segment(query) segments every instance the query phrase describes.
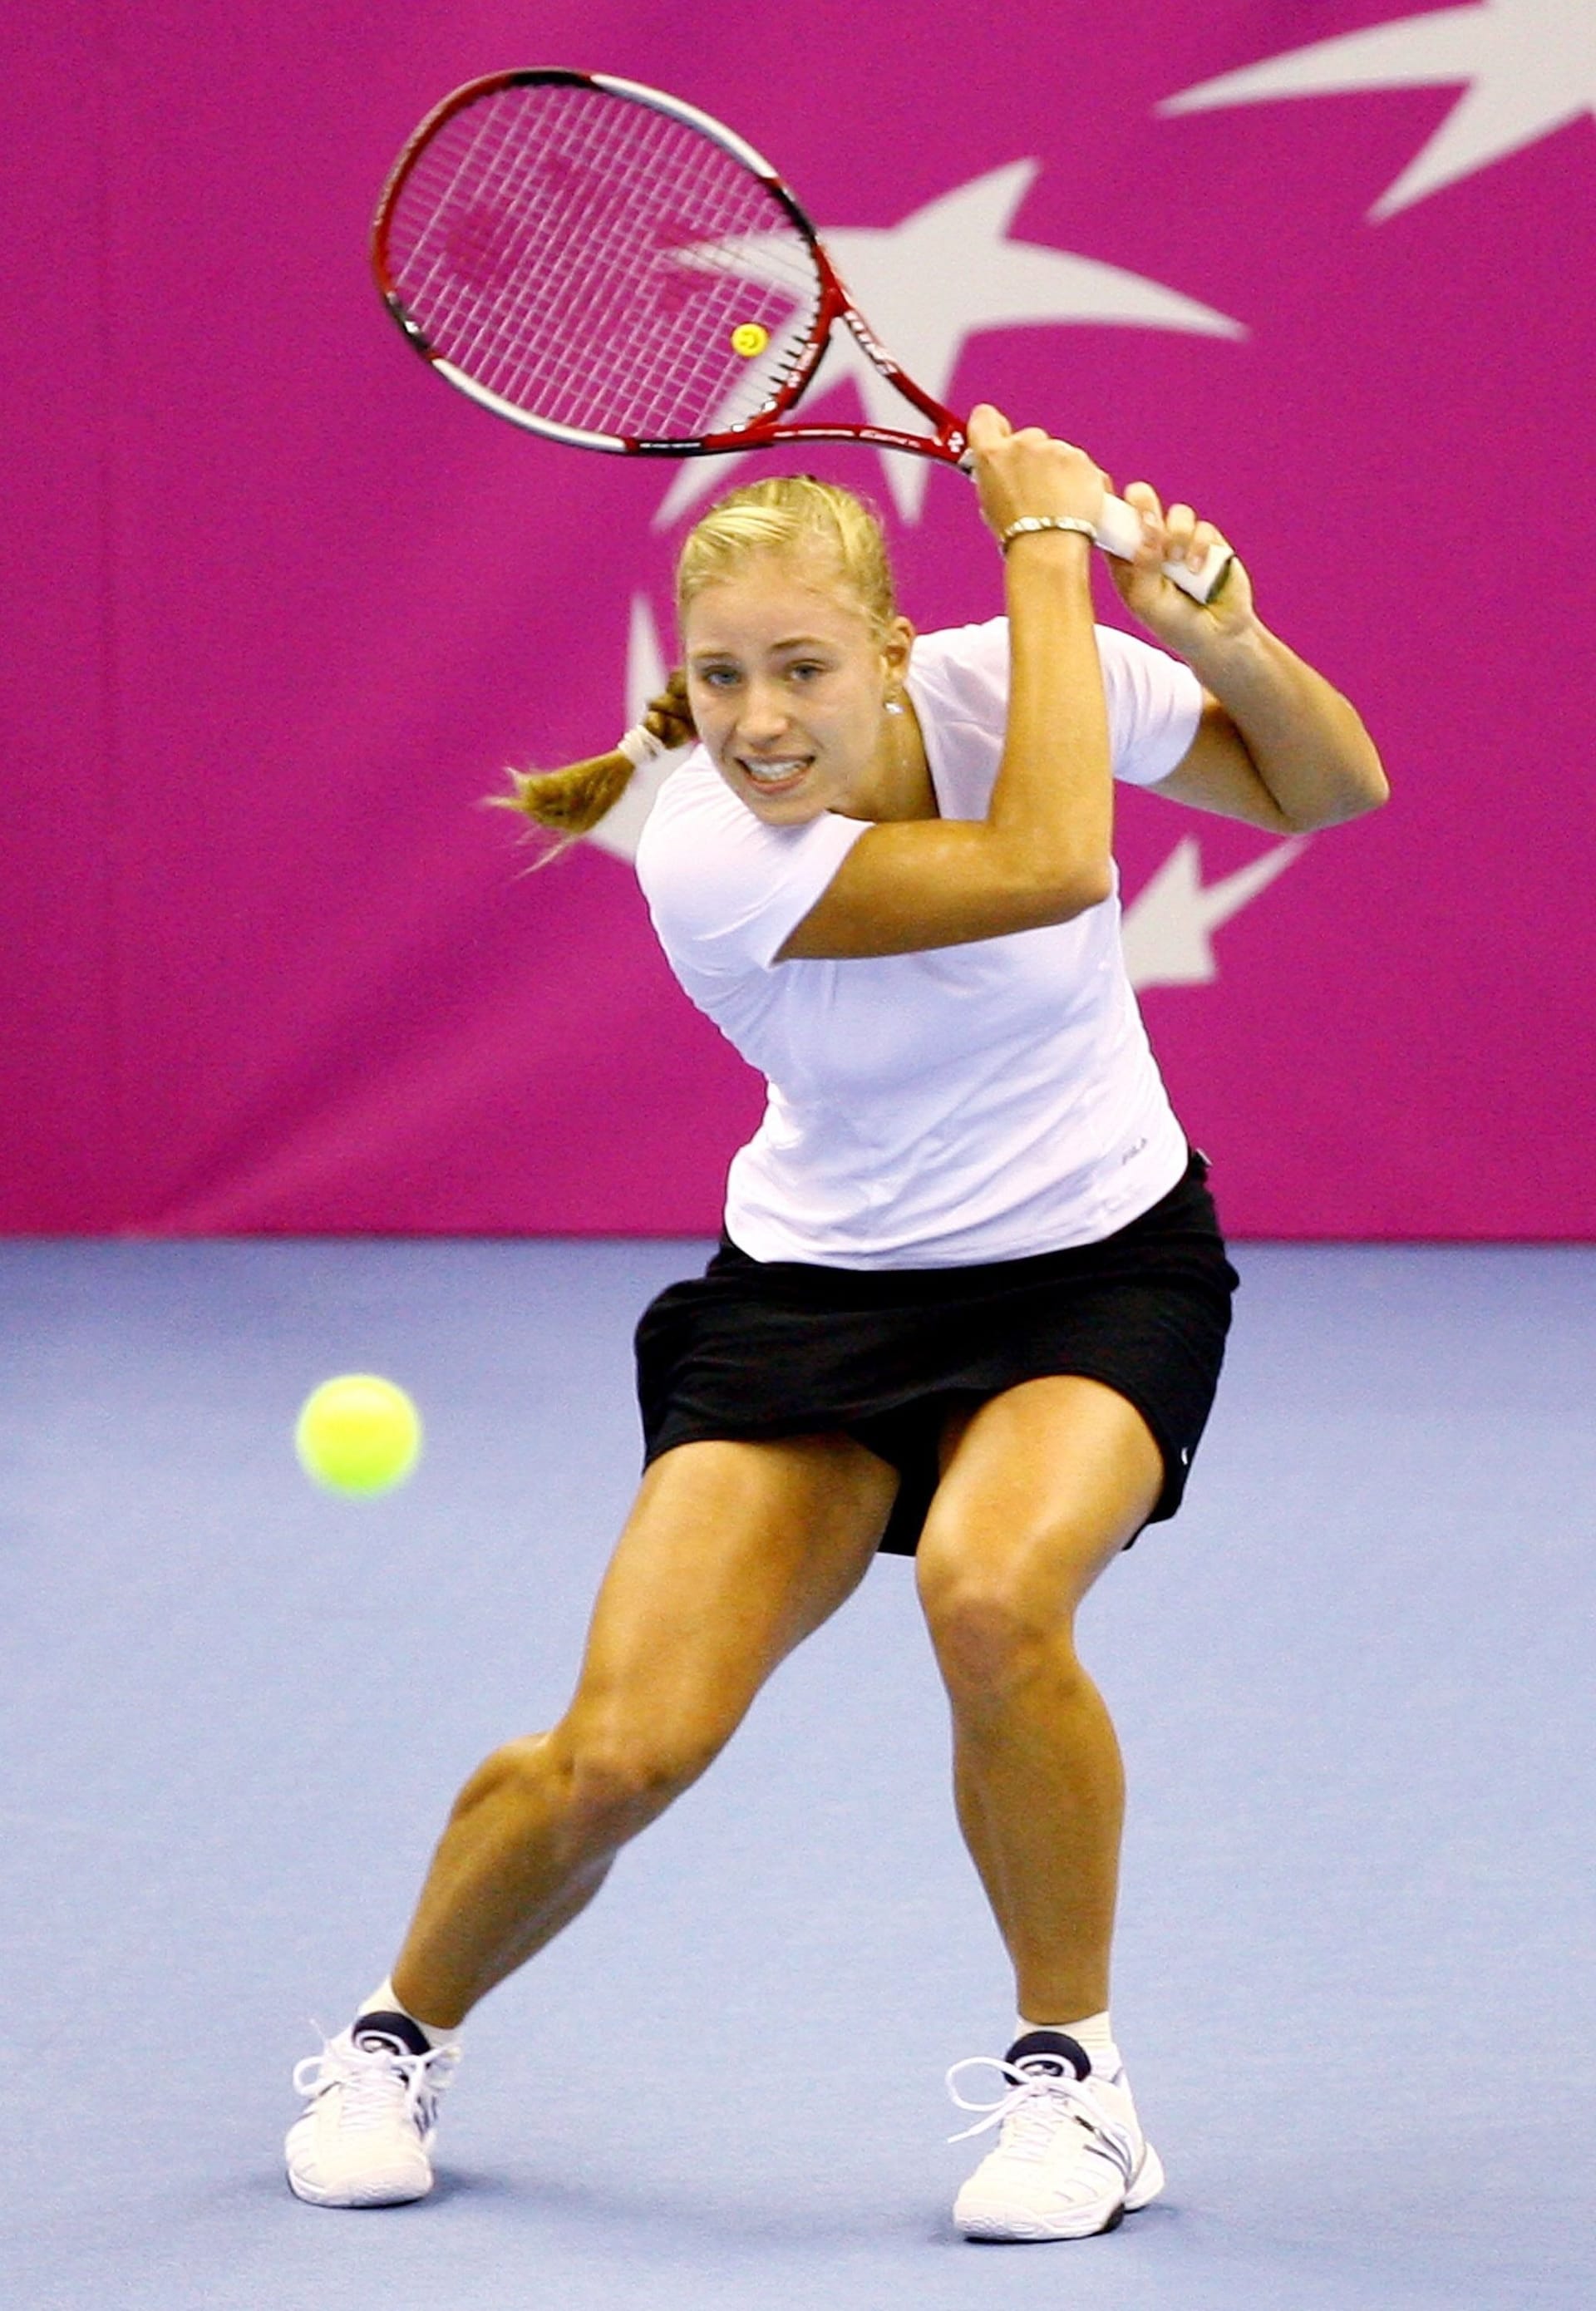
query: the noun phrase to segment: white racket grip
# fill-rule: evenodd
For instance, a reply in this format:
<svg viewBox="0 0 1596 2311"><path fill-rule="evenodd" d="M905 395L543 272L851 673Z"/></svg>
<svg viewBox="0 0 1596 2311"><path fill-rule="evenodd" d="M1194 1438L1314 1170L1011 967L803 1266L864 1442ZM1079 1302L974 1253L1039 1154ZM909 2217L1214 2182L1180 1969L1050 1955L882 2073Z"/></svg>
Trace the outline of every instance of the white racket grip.
<svg viewBox="0 0 1596 2311"><path fill-rule="evenodd" d="M1095 541L1103 550L1122 559L1134 559L1142 537L1141 516L1129 503L1112 494L1105 497L1095 526ZM1164 576L1198 602L1206 604L1214 596L1234 556L1229 547L1217 540L1199 568L1193 571L1183 559L1163 563Z"/></svg>

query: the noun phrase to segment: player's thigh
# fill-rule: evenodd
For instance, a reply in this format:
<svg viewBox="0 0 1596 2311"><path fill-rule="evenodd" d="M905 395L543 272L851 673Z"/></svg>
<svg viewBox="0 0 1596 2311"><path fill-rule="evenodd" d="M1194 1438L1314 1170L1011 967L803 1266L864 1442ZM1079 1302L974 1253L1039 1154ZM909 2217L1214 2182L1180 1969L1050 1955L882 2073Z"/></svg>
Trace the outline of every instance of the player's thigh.
<svg viewBox="0 0 1596 2311"><path fill-rule="evenodd" d="M641 1720L712 1745L730 1731L776 1664L852 1592L872 1559L896 1491L896 1471L858 1443L841 1435L757 1442L702 1441L677 1446L651 1464L605 1576L595 1609L572 1714Z"/></svg>
<svg viewBox="0 0 1596 2311"><path fill-rule="evenodd" d="M1162 1452L1140 1413L1115 1390L1076 1376L1047 1376L1019 1384L952 1418L944 1435L942 1474L917 1551L920 1597L933 1630L964 1618L1022 1633L1065 1624L1094 1580L1145 1523L1164 1487Z"/></svg>

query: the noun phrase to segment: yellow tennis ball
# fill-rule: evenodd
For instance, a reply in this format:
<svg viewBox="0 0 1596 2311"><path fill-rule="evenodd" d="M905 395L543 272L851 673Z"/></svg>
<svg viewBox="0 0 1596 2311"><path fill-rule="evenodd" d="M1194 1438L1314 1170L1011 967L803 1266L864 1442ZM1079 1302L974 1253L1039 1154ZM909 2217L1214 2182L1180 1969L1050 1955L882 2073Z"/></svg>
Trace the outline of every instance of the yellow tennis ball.
<svg viewBox="0 0 1596 2311"><path fill-rule="evenodd" d="M734 350L741 356L751 358L764 351L770 341L769 331L761 324L750 322L739 325L733 330L730 341Z"/></svg>
<svg viewBox="0 0 1596 2311"><path fill-rule="evenodd" d="M298 1457L307 1474L327 1488L348 1496L369 1496L387 1491L404 1480L414 1468L422 1446L422 1426L416 1408L404 1390L388 1380L371 1374L345 1374L328 1379L311 1393L300 1411L293 1435Z"/></svg>

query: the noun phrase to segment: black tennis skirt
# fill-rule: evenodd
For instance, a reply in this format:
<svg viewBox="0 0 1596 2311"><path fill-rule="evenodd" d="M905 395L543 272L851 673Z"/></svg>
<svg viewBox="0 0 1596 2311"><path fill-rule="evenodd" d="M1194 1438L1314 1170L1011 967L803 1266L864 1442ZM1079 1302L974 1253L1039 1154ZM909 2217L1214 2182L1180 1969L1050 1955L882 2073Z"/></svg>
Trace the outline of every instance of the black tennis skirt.
<svg viewBox="0 0 1596 2311"><path fill-rule="evenodd" d="M754 1261L724 1236L702 1277L669 1286L647 1308L636 1331L638 1389L645 1442L644 1466L681 1443L709 1439L754 1440L842 1430L899 1469L901 1487L880 1548L912 1555L938 1478L938 1442L945 1415L1030 1379L1059 1374L1089 1378L1112 1388L1141 1412L1162 1452L1165 1479L1150 1522L1174 1515L1213 1400L1238 1278L1226 1256L1201 1156L1194 1151L1182 1181L1156 1205L1110 1237L1085 1246L982 1265L860 1271L802 1263Z"/></svg>

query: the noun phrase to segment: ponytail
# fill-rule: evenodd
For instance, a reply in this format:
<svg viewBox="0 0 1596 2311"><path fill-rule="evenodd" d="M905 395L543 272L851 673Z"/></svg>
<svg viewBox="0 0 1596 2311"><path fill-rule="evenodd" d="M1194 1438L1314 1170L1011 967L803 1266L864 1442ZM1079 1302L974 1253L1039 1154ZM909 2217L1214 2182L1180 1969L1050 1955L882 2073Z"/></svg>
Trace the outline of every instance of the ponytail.
<svg viewBox="0 0 1596 2311"><path fill-rule="evenodd" d="M650 702L641 720L611 752L547 772L509 771L513 792L486 798L490 805L519 811L535 824L557 837L536 863L545 866L597 825L620 799L642 760L692 746L697 738L687 705L685 676L679 668L670 675L665 690Z"/></svg>

